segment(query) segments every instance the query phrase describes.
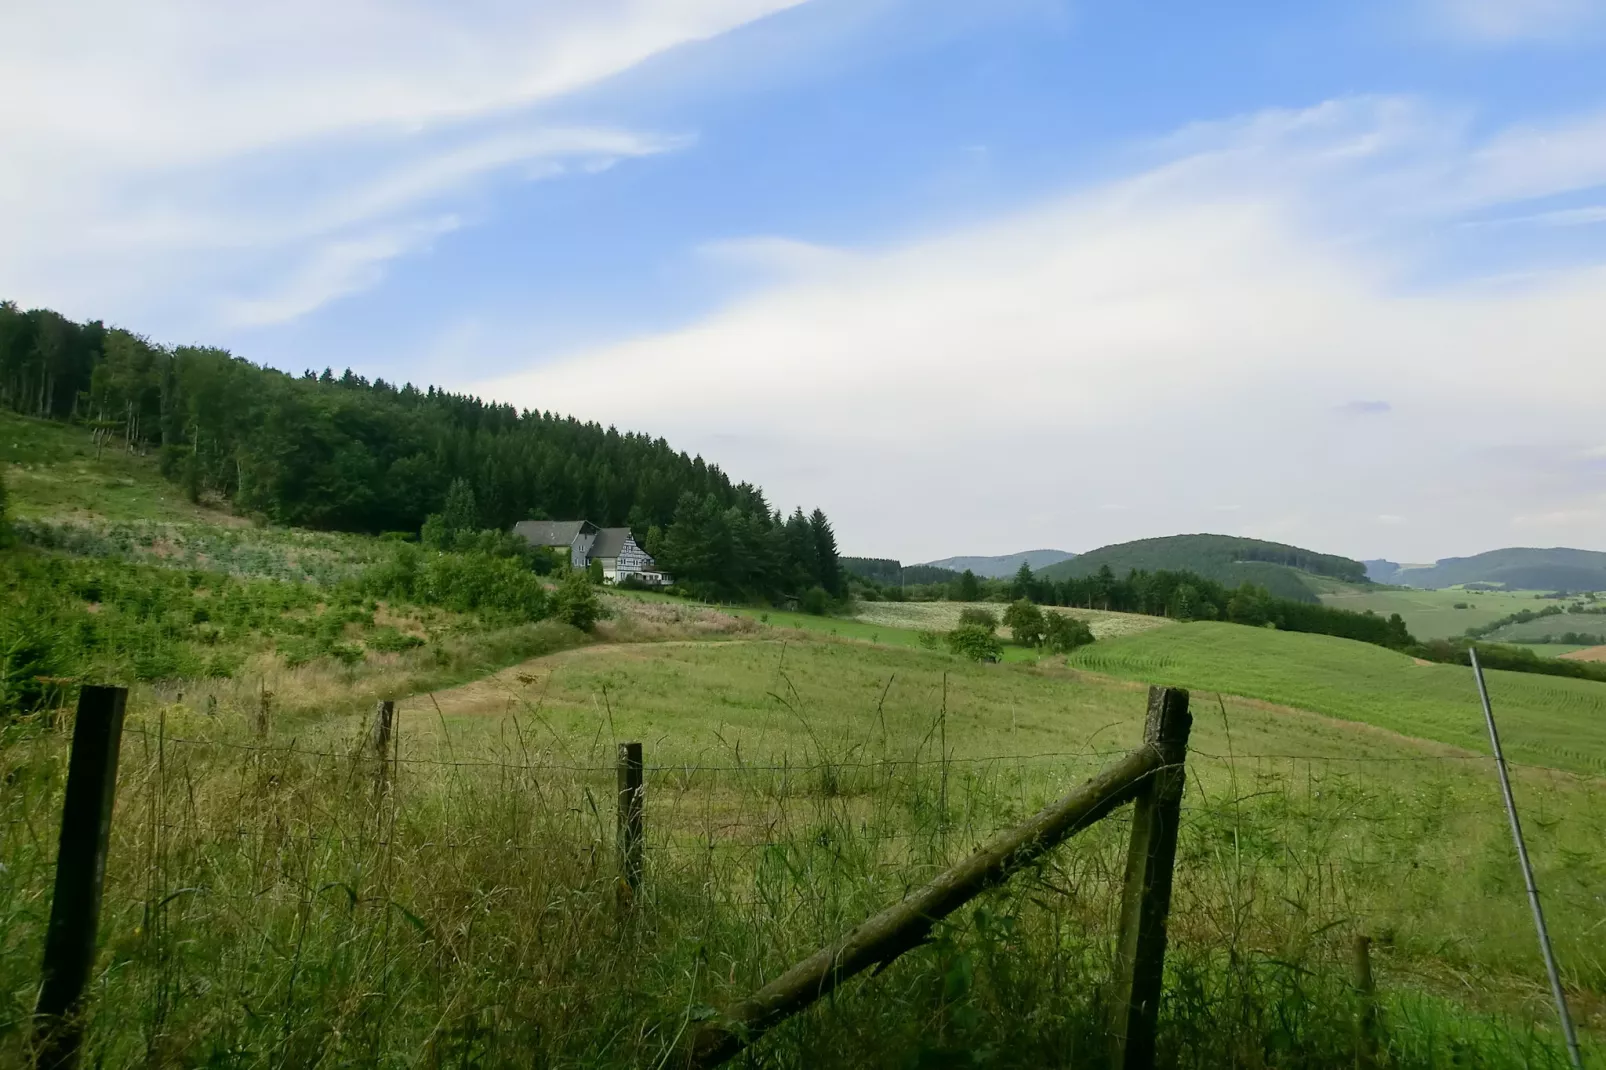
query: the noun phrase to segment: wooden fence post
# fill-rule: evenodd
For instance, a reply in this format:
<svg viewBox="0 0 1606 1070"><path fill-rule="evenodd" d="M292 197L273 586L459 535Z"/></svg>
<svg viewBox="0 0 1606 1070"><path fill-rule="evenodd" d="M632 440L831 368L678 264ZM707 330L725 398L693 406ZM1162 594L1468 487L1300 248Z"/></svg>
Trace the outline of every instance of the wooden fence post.
<svg viewBox="0 0 1606 1070"><path fill-rule="evenodd" d="M394 713L394 701L384 700L377 703L375 719L372 731L372 745L376 761L376 786L382 791L387 781L388 765L392 737Z"/></svg>
<svg viewBox="0 0 1606 1070"><path fill-rule="evenodd" d="M1157 1021L1167 937L1166 922L1170 904L1181 800L1186 779L1185 760L1191 722L1188 691L1156 687L1150 689L1144 743L1157 751L1162 762L1135 801L1122 904L1113 1008L1113 1070L1150 1070L1154 1067Z"/></svg>
<svg viewBox="0 0 1606 1070"><path fill-rule="evenodd" d="M644 822L643 803L643 748L638 741L618 744L617 781L617 845L620 883L619 892L621 904L627 905L632 902L639 891L642 879Z"/></svg>
<svg viewBox="0 0 1606 1070"><path fill-rule="evenodd" d="M1363 1070L1372 1070L1377 1064L1376 1024L1377 1020L1376 991L1370 956L1371 936L1356 934L1353 944L1353 985L1358 999L1358 1010L1356 1022L1357 1036L1357 1065Z"/></svg>
<svg viewBox="0 0 1606 1070"><path fill-rule="evenodd" d="M255 732L256 736L259 740L267 737L269 729L270 711L273 692L266 689L264 677L261 682L258 707L256 715Z"/></svg>
<svg viewBox="0 0 1606 1070"><path fill-rule="evenodd" d="M51 912L46 937L41 986L35 1014L35 1065L42 1070L70 1070L78 1064L82 1035L82 1000L94 960L127 691L119 687L84 686L80 691L69 761Z"/></svg>

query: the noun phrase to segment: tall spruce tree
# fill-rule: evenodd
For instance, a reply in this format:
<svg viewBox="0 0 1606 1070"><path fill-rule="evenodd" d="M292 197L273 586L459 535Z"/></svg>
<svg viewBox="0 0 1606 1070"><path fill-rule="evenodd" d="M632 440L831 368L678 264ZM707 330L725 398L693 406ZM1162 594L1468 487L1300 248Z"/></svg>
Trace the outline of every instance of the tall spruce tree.
<svg viewBox="0 0 1606 1070"><path fill-rule="evenodd" d="M826 516L821 509L816 508L810 516L809 521L817 562L818 584L834 597L841 597L844 589L843 577L834 532Z"/></svg>

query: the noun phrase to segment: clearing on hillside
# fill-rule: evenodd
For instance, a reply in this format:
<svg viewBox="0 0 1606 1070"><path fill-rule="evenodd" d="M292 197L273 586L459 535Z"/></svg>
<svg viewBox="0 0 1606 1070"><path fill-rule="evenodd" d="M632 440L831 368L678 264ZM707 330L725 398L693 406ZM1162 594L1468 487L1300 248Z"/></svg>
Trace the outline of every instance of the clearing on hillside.
<svg viewBox="0 0 1606 1070"><path fill-rule="evenodd" d="M246 523L226 511L190 503L179 486L161 478L155 457L125 450L119 442L96 447L89 431L82 427L28 417L0 409L0 460L12 497L11 509L18 518L94 518L110 521L203 522L226 525Z"/></svg>

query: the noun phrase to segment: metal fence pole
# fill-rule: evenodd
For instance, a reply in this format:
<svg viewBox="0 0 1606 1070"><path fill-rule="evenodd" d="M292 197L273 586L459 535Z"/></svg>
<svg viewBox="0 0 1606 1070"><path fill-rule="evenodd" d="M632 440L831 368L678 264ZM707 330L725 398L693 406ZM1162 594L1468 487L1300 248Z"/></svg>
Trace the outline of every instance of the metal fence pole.
<svg viewBox="0 0 1606 1070"><path fill-rule="evenodd" d="M1508 770L1495 721L1484 675L1474 646L1468 650L1486 720L1497 770L1541 949L1572 1066L1581 1070L1583 1064L1575 1028L1571 1017L1544 917L1531 863L1526 847L1511 787Z"/></svg>
<svg viewBox="0 0 1606 1070"><path fill-rule="evenodd" d="M35 1065L43 1070L70 1070L78 1065L82 1036L82 998L94 962L119 753L127 693L123 687L84 686L80 692L69 761L51 912L47 932L35 1026Z"/></svg>

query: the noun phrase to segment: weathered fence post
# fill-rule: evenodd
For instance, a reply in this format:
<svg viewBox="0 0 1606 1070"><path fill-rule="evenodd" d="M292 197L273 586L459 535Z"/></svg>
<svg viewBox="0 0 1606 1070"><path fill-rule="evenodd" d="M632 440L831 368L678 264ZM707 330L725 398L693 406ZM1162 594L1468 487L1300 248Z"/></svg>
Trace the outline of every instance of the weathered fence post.
<svg viewBox="0 0 1606 1070"><path fill-rule="evenodd" d="M1158 752L1161 763L1136 798L1122 904L1113 1008L1113 1070L1150 1070L1154 1066L1157 1022L1167 937L1166 922L1170 904L1181 800L1186 779L1185 760L1191 722L1188 691L1156 687L1150 689L1144 743Z"/></svg>
<svg viewBox="0 0 1606 1070"><path fill-rule="evenodd" d="M619 898L623 906L633 902L642 882L644 825L643 750L639 741L618 744L617 783L617 844L619 871Z"/></svg>
<svg viewBox="0 0 1606 1070"><path fill-rule="evenodd" d="M393 729L394 705L393 700L384 700L377 703L375 719L372 731L372 745L376 761L376 787L382 791L387 781L389 756Z"/></svg>
<svg viewBox="0 0 1606 1070"><path fill-rule="evenodd" d="M82 1000L94 959L127 691L119 687L84 686L80 692L69 760L51 913L46 936L41 988L35 1011L35 1065L42 1070L70 1070L77 1065L82 1038Z"/></svg>
<svg viewBox="0 0 1606 1070"><path fill-rule="evenodd" d="M267 690L264 677L261 682L261 686L255 724L255 733L258 739L264 739L268 736L271 704L274 692Z"/></svg>
<svg viewBox="0 0 1606 1070"><path fill-rule="evenodd" d="M1353 985L1359 1003L1356 1023L1357 1035L1357 1064L1364 1070L1370 1070L1377 1065L1377 1046L1376 1042L1377 1014L1375 985L1370 956L1371 938L1366 935L1356 934L1353 944Z"/></svg>

